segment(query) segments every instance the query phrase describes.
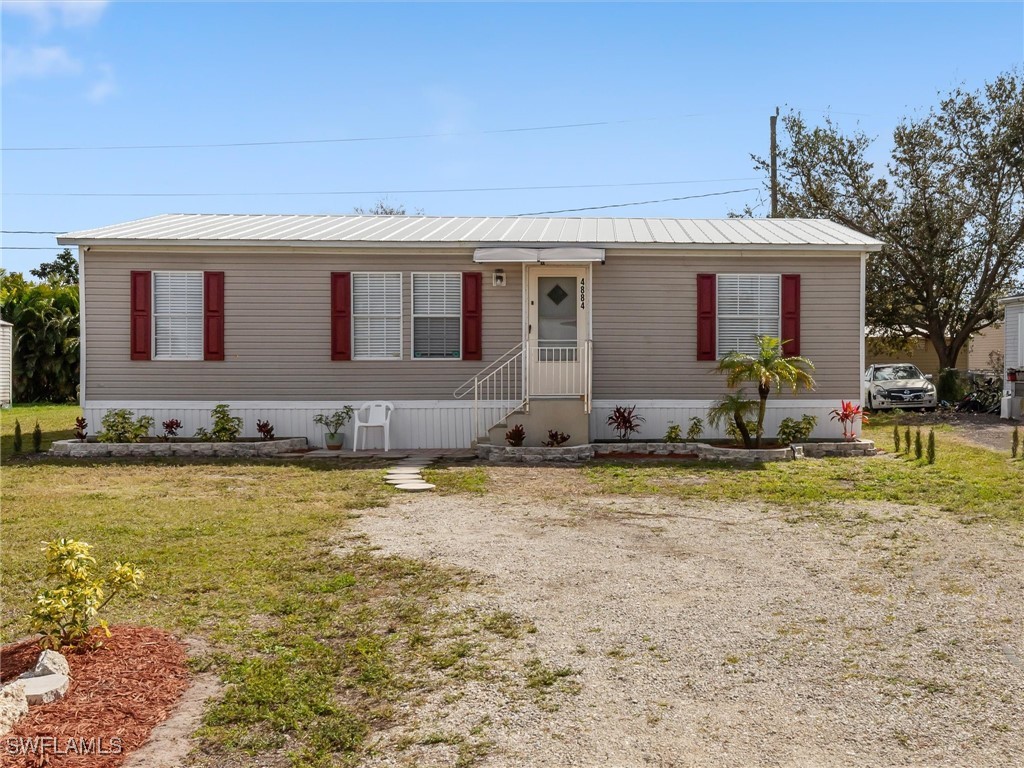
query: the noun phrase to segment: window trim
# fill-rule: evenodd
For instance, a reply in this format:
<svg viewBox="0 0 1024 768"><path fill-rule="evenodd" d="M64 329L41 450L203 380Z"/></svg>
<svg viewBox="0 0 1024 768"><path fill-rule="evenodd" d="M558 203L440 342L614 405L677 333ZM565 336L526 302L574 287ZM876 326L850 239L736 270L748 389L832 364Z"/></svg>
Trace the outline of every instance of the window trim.
<svg viewBox="0 0 1024 768"><path fill-rule="evenodd" d="M151 270L150 287L151 312L150 316L151 332L151 348L150 357L151 361L170 362L203 362L205 358L205 318L206 312L205 289L205 270ZM199 275L202 306L198 314L200 326L200 339L198 356L157 356L157 320L160 315L157 311L156 294L157 275Z"/></svg>
<svg viewBox="0 0 1024 768"><path fill-rule="evenodd" d="M404 273L400 271L364 271L350 271L351 279L350 295L351 341L351 362L400 362L404 360ZM356 292L356 277L368 275L397 275L399 279L399 311L397 316L399 323L399 355L395 357L387 356L364 357L357 354L356 347L356 322L358 318L374 317L393 318L395 315L379 315L357 314L355 310Z"/></svg>
<svg viewBox="0 0 1024 768"><path fill-rule="evenodd" d="M463 360L464 313L463 308L464 303L463 286L463 272L455 271L416 271L410 273L410 315L411 319L410 334L410 360L421 362L455 362ZM459 297L459 309L458 313L459 327L458 357L417 357L415 353L415 324L417 317L438 317L447 318L452 316L446 315L424 315L415 313L415 279L416 275L442 275L455 277L458 283Z"/></svg>
<svg viewBox="0 0 1024 768"><path fill-rule="evenodd" d="M732 352L727 350L724 354L721 346L722 318L732 319L753 317L765 318L769 315L723 315L721 309L722 305L721 300L720 277L724 276L741 278L746 277L754 277L758 278L773 277L777 279L778 311L776 316L777 328L775 336L781 340L782 312L782 273L763 272L759 273L746 272L736 273L725 272L727 273L715 273L715 344L716 360L721 360Z"/></svg>

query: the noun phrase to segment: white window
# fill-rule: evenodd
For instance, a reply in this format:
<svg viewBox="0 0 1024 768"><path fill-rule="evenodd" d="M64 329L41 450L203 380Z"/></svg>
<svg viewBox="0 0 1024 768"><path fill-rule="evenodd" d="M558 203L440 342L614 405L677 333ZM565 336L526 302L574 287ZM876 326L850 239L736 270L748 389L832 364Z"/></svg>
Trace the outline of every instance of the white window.
<svg viewBox="0 0 1024 768"><path fill-rule="evenodd" d="M203 360L203 343L204 283L203 272L153 272L153 359L172 360Z"/></svg>
<svg viewBox="0 0 1024 768"><path fill-rule="evenodd" d="M780 336L781 275L760 274L718 274L717 279L717 357L721 358L734 351L751 354L758 352L757 336Z"/></svg>
<svg viewBox="0 0 1024 768"><path fill-rule="evenodd" d="M414 358L421 359L430 358L461 359L462 279L461 273L413 273L412 278L413 302L413 339L412 354Z"/></svg>
<svg viewBox="0 0 1024 768"><path fill-rule="evenodd" d="M402 273L374 273L352 273L352 305L353 359L361 360L402 359Z"/></svg>

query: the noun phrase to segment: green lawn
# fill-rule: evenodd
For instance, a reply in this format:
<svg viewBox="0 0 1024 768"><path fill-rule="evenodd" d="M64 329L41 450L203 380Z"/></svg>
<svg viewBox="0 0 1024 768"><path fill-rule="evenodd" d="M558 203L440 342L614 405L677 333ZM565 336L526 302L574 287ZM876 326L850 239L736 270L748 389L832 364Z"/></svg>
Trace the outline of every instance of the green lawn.
<svg viewBox="0 0 1024 768"><path fill-rule="evenodd" d="M46 451L54 440L67 439L73 437L75 419L83 414L79 405L17 404L11 408L0 410L0 461L12 457L15 422L20 422L23 439L22 451L27 454L33 452L32 433L35 425L38 421L42 434L41 450Z"/></svg>

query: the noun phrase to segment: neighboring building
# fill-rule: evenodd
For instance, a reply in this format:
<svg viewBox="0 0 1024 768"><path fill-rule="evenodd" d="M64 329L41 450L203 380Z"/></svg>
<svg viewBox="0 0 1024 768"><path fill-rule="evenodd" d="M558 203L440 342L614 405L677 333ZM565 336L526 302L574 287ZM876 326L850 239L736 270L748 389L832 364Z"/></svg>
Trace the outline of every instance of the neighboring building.
<svg viewBox="0 0 1024 768"><path fill-rule="evenodd" d="M1000 300L1004 307L1004 326L1005 330L1004 353L1004 363L1006 371L1004 378L1004 399L1001 413L1003 417L1021 418L1024 414L1024 294ZM1017 381L1013 382L1009 381L1009 374L1011 370L1016 372Z"/></svg>
<svg viewBox="0 0 1024 768"><path fill-rule="evenodd" d="M842 434L827 414L843 400L859 402L864 367L864 270L867 256L882 243L829 221L385 216L167 215L60 236L60 245L78 245L82 276L82 404L89 422L97 425L106 409L122 408L185 422L185 434L208 423L209 409L223 401L244 419L246 434L255 434L255 419L270 419L277 434L322 439L313 414L376 400L393 401L392 444L396 448L468 446L511 413L527 427L527 444L537 444L553 428L572 434L572 443L614 437L606 416L615 405L636 405L646 421L638 438L660 439L671 421L684 425L727 391L723 376L715 372L717 358L734 349L752 350L757 334L787 338L787 351L815 361L816 392L772 394L766 427L772 431L784 416L818 415L817 436Z"/></svg>
<svg viewBox="0 0 1024 768"><path fill-rule="evenodd" d="M958 358L956 368L961 371L983 371L992 369L991 354L995 350L1002 354L1003 348L1003 325L1001 323L989 327L973 335L969 343L962 349ZM925 373L930 374L937 378L941 368L938 356L931 342L923 339L915 339L910 349L904 352L882 352L873 350L870 338L867 347L867 365L906 362L913 363Z"/></svg>
<svg viewBox="0 0 1024 768"><path fill-rule="evenodd" d="M0 407L8 407L12 404L13 392L12 380L13 362L12 358L13 352L13 325L6 321L0 320Z"/></svg>

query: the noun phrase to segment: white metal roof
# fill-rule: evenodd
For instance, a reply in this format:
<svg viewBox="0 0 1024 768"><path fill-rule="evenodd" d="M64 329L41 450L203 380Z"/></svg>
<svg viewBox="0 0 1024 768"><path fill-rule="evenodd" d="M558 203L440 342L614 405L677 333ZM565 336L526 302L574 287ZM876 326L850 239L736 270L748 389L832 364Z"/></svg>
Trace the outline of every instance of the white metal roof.
<svg viewBox="0 0 1024 768"><path fill-rule="evenodd" d="M377 243L395 245L455 245L478 246L509 244L581 244L610 247L725 247L814 248L865 251L880 250L882 242L827 220L809 219L731 219L476 217L318 215L167 214L101 228L67 233L56 238L60 245L172 243L176 244L231 243L258 245L332 246Z"/></svg>

